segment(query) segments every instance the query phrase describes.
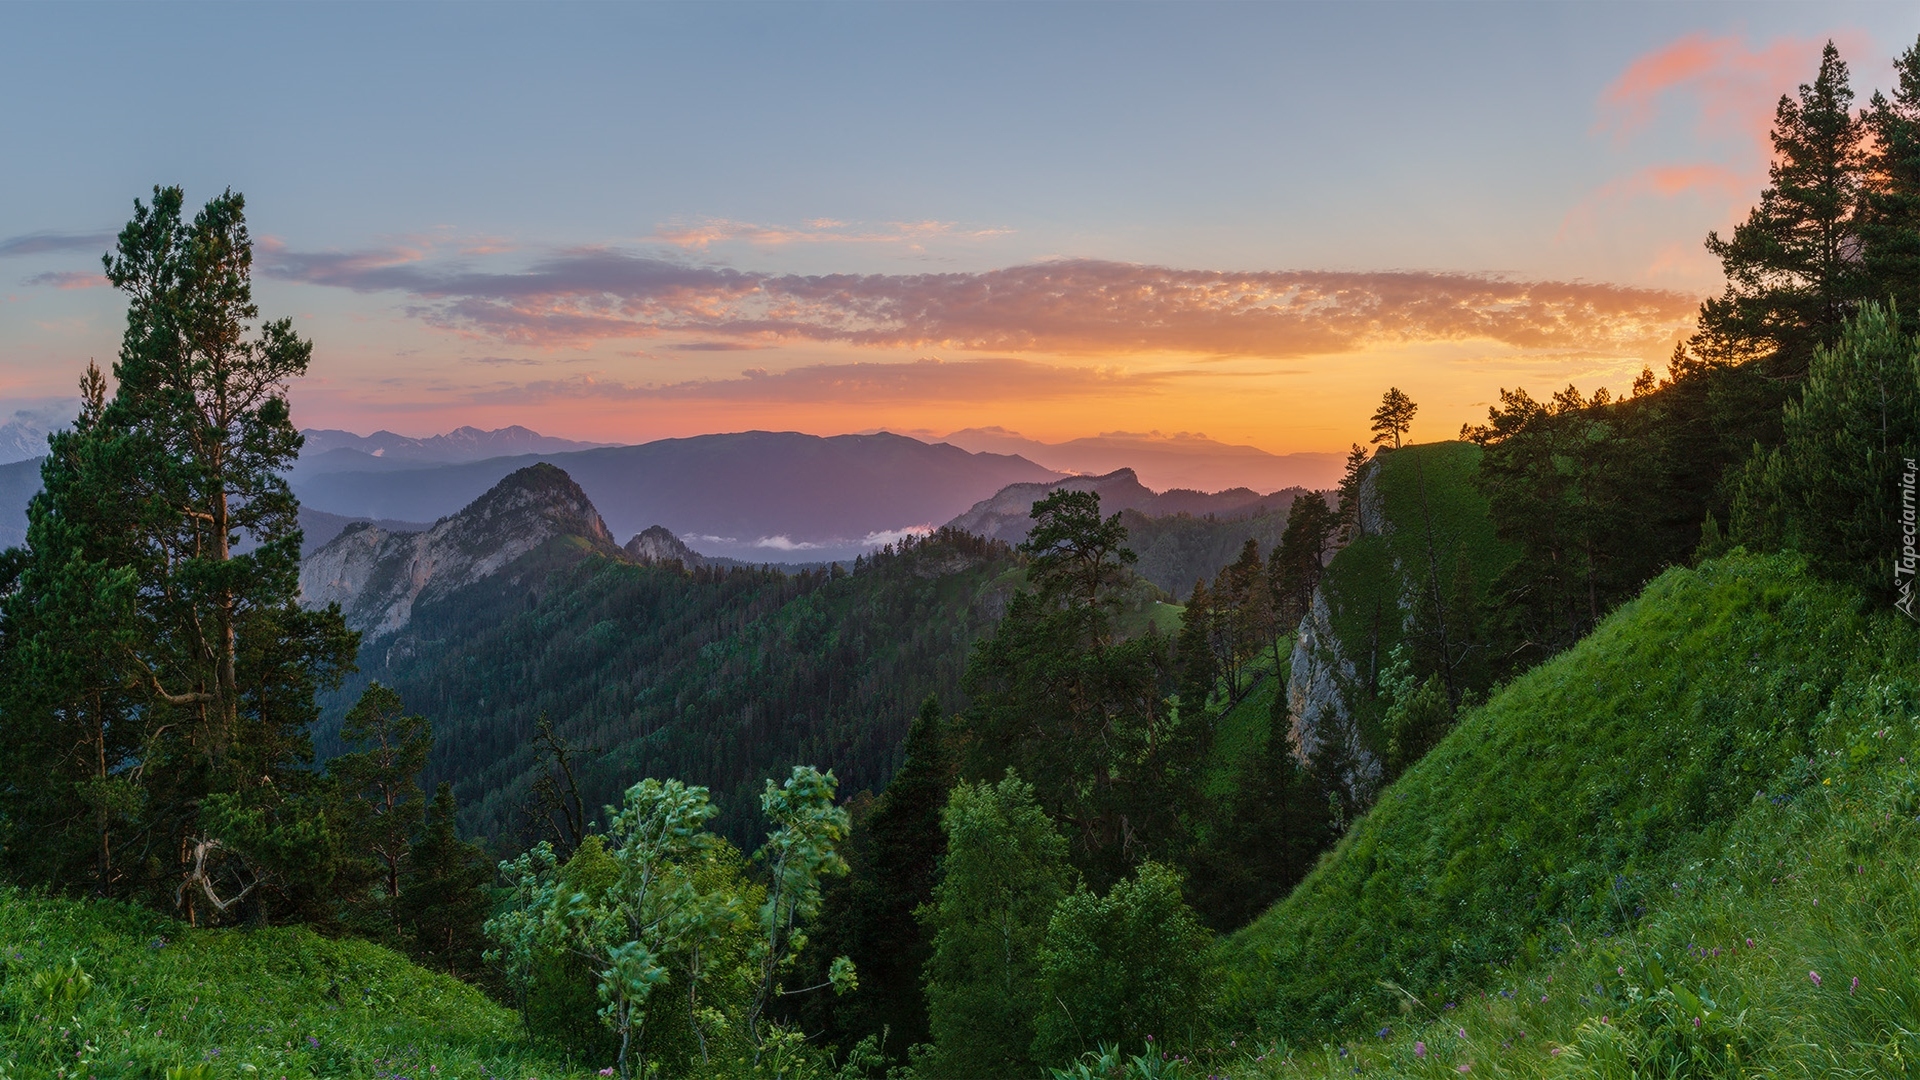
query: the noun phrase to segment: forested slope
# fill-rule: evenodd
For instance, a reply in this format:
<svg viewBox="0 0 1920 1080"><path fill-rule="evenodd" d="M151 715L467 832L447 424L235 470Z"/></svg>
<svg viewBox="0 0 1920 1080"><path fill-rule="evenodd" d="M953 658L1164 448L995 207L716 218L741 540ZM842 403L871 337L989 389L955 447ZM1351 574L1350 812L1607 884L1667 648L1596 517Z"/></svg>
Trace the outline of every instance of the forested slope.
<svg viewBox="0 0 1920 1080"><path fill-rule="evenodd" d="M943 533L861 561L852 573L701 569L693 572L541 548L520 565L415 609L406 632L363 647L360 674L336 699L350 702L368 678L395 687L411 709L428 715L439 733L428 781L453 780L469 833L499 838L521 835L527 822L522 811L544 766L533 745L538 718L549 718L559 737L576 746L580 796L588 817L642 776L673 777L712 787L725 830L747 827L761 781L804 761L835 770L846 793L882 786L895 768L906 728L927 693L956 706L969 645L997 618L1010 591L1011 549L962 534ZM544 559L554 567L544 574L530 568Z"/></svg>

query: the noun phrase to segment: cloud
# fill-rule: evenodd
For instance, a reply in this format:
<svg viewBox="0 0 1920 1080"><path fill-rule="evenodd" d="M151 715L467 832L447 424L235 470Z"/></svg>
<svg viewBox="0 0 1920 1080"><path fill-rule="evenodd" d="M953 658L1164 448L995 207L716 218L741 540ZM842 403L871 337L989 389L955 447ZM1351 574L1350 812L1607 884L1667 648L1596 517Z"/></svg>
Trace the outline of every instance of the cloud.
<svg viewBox="0 0 1920 1080"><path fill-rule="evenodd" d="M797 226L762 225L725 219L708 218L692 224L661 225L649 239L685 250L704 250L717 243L741 242L764 247L820 243L851 244L902 244L917 248L932 239L969 240L986 239L1010 234L1014 230L1002 228L965 228L954 222L927 221L886 223L879 226L858 226L830 219L816 219Z"/></svg>
<svg viewBox="0 0 1920 1080"><path fill-rule="evenodd" d="M760 346L796 340L894 348L1099 355L1165 353L1272 358L1343 353L1383 341L1486 339L1528 348L1634 350L1665 339L1692 314L1698 298L1676 292L1581 282L1530 281L1467 273L1192 270L1095 260L1062 260L981 272L907 275L791 275L696 265L604 248L561 251L516 271L491 271L411 260L404 252L319 255L278 252L266 263L268 274L363 292L398 291L411 297L407 312L433 325L473 337L553 348L669 334Z"/></svg>
<svg viewBox="0 0 1920 1080"><path fill-rule="evenodd" d="M98 255L115 241L115 233L75 233L37 232L10 237L0 241L0 257L76 251L90 251Z"/></svg>
<svg viewBox="0 0 1920 1080"><path fill-rule="evenodd" d="M1696 32L1635 59L1602 93L1597 128L1608 131L1622 141L1650 123L1662 98L1678 91L1692 95L1698 102L1697 128L1705 135L1733 129L1765 142L1779 97L1816 73L1826 37L1776 39L1764 46L1751 46L1739 37L1712 38Z"/></svg>
<svg viewBox="0 0 1920 1080"><path fill-rule="evenodd" d="M987 402L1068 399L1079 395L1151 392L1177 379L1205 377L1189 371L1122 371L1104 367L1054 365L1009 358L949 361L929 358L911 362L867 362L809 365L774 373L750 368L734 378L694 380L667 384L638 385L586 376L540 381L490 392L486 397L518 401L565 399L710 401L736 403L774 403Z"/></svg>
<svg viewBox="0 0 1920 1080"><path fill-rule="evenodd" d="M86 272L46 272L26 279L24 285L46 285L62 290L72 290L105 287L111 283L100 273Z"/></svg>
<svg viewBox="0 0 1920 1080"><path fill-rule="evenodd" d="M876 549L889 544L895 544L908 536L923 536L935 531L930 523L871 532L860 538L835 538L815 541L797 540L786 534L764 536L752 541L742 541L736 538L697 534L690 534L684 538L690 543L731 547L745 547L785 553L799 553L860 547Z"/></svg>

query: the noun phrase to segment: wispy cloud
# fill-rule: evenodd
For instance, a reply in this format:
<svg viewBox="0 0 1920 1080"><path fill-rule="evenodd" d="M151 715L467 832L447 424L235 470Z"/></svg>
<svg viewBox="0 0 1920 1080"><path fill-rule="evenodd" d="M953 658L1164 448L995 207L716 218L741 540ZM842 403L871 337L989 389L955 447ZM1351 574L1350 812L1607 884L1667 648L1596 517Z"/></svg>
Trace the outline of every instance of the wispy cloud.
<svg viewBox="0 0 1920 1080"><path fill-rule="evenodd" d="M50 286L62 290L73 290L106 287L111 283L101 274L89 272L46 272L25 279L24 284L32 286Z"/></svg>
<svg viewBox="0 0 1920 1080"><path fill-rule="evenodd" d="M1763 143L1769 131L1778 97L1813 77L1826 37L1776 39L1763 46L1750 44L1740 37L1711 37L1696 32L1637 58L1601 94L1596 128L1622 141L1650 124L1664 99L1679 92L1693 97L1696 106L1695 127L1706 135L1735 130Z"/></svg>
<svg viewBox="0 0 1920 1080"><path fill-rule="evenodd" d="M808 365L779 372L748 368L736 377L657 384L635 384L586 376L532 382L483 394L482 400L542 401L560 399L675 400L747 403L916 403L932 401L975 403L1067 399L1093 394L1106 395L1151 392L1179 379L1206 376L1190 371L1124 371L1106 367L1057 365L1007 358L950 361L928 358L910 362L872 362Z"/></svg>
<svg viewBox="0 0 1920 1080"><path fill-rule="evenodd" d="M947 350L1102 355L1172 352L1229 357L1290 357L1348 352L1380 340L1486 339L1528 348L1637 349L1667 337L1691 315L1697 298L1682 293L1593 283L1519 280L1493 275L1417 272L1210 271L1088 260L1063 260L974 273L800 276L704 266L605 248L565 250L514 271L498 271L421 261L405 250L319 255L277 251L266 270L282 278L367 292L396 291L412 298L407 310L431 324L473 337L550 347L662 335L743 344L807 341Z"/></svg>
<svg viewBox="0 0 1920 1080"><path fill-rule="evenodd" d="M81 251L88 251L98 254L102 253L114 242L115 234L106 232L88 233L37 232L0 239L0 257Z"/></svg>
<svg viewBox="0 0 1920 1080"><path fill-rule="evenodd" d="M981 240L1012 234L1012 229L968 227L952 222L933 221L893 222L876 225L855 224L826 218L811 220L796 226L765 225L727 219L707 218L694 223L675 223L658 227L650 240L686 250L704 250L718 243L740 242L769 248L797 244L859 244L903 245L916 250L931 240Z"/></svg>

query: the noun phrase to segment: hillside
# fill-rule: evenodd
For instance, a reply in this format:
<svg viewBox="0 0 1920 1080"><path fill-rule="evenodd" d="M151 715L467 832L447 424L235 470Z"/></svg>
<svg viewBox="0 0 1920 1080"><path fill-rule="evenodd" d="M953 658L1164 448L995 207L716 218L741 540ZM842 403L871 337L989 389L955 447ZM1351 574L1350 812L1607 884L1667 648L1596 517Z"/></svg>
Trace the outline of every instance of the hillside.
<svg viewBox="0 0 1920 1080"><path fill-rule="evenodd" d="M967 536L941 534L867 559L852 573L686 568L672 563L640 565L557 536L464 588L420 598L403 630L371 639L361 649L361 671L333 698L318 738L323 753L335 751L339 716L369 678L389 685L434 722L439 737L427 780L453 780L469 833L510 841L526 825L522 810L537 772L531 740L537 718L549 717L562 737L597 751L583 757L582 796L592 812L641 776L675 777L712 787L727 829L747 829L761 781L804 761L835 770L844 793L880 788L896 767L907 725L928 692L957 708L968 648L997 619L1018 578L1008 548Z"/></svg>
<svg viewBox="0 0 1920 1080"><path fill-rule="evenodd" d="M568 1062L549 1048L527 1042L517 1016L466 983L421 969L385 948L355 940L327 940L305 928L197 930L149 911L124 904L40 899L9 889L0 892L0 940L6 947L0 978L0 1075L19 1077L432 1076L591 1076L600 1062Z"/></svg>
<svg viewBox="0 0 1920 1080"><path fill-rule="evenodd" d="M1011 483L1053 479L1058 475L1020 457L970 452L889 434L819 437L791 432L756 431L661 440L641 445L494 458L481 461L401 469L352 469L295 475L293 487L304 503L340 515L429 521L456 512L512 472L538 461L559 466L585 490L616 535L630 536L654 525L664 526L703 554L756 562L852 559L911 528L936 526Z"/></svg>
<svg viewBox="0 0 1920 1080"><path fill-rule="evenodd" d="M1493 582L1518 553L1496 538L1487 500L1473 481L1481 448L1458 441L1409 446L1376 456L1360 488L1358 534L1330 560L1296 637L1288 682L1289 706L1297 739L1308 756L1317 756L1329 742L1344 744L1350 762L1349 783L1362 794L1379 782L1386 744L1378 695L1381 675L1394 663L1396 647L1404 641L1420 587L1437 569L1443 595L1457 595L1466 584L1483 604Z"/></svg>
<svg viewBox="0 0 1920 1080"><path fill-rule="evenodd" d="M1530 1075L1728 1075L1754 1068L1767 1075L1905 1074L1909 1060L1916 892L1906 871L1920 854L1915 714L1920 711L1919 635L1891 613L1864 613L1850 592L1816 582L1794 558L1733 556L1696 570L1671 570L1576 647L1519 678L1465 716L1441 744L1391 787L1294 893L1224 945L1233 1020L1320 1052L1277 1055L1255 1074L1346 1074L1355 1063L1436 1076L1476 1062Z"/></svg>

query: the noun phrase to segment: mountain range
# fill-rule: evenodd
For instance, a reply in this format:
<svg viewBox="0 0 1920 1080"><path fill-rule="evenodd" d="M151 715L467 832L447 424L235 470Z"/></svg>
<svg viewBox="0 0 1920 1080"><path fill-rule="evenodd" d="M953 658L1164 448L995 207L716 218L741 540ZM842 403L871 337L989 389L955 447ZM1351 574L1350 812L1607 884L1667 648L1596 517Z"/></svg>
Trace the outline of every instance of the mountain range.
<svg viewBox="0 0 1920 1080"><path fill-rule="evenodd" d="M383 429L365 436L337 429L302 429L305 440L301 462L309 468L324 460L338 467L351 467L362 455L388 462L429 463L465 462L494 457L534 453L555 453L612 445L607 443L585 442L542 435L522 426L514 425L499 429L483 430L465 425L445 434L422 438L406 437Z"/></svg>
<svg viewBox="0 0 1920 1080"><path fill-rule="evenodd" d="M1058 472L1100 475L1131 467L1142 484L1158 490L1179 489L1216 490L1238 486L1266 492L1292 487L1324 489L1336 486L1345 466L1343 454L1309 452L1275 455L1251 446L1222 443L1201 434L1183 432L1172 435L1115 431L1059 443L1044 443L997 426L963 429L945 436L944 441L971 451L1016 454Z"/></svg>
<svg viewBox="0 0 1920 1080"><path fill-rule="evenodd" d="M453 514L512 472L540 461L558 466L574 479L597 506L614 534L627 537L657 524L665 527L703 554L755 562L847 560L916 529L923 530L949 520L1012 483L1058 480L1060 475L1017 456L969 451L890 434L825 436L757 431L662 440L639 445L509 456L462 463L331 471L296 471L291 481L303 504L345 516L427 521Z"/></svg>
<svg viewBox="0 0 1920 1080"><path fill-rule="evenodd" d="M1288 489L1264 495L1244 487L1213 493L1182 489L1155 492L1141 482L1134 469L1122 468L1101 476L1075 476L1052 481L1017 483L1005 487L947 523L952 528L1016 545L1025 539L1031 526L1031 507L1054 490L1089 491L1098 494L1103 515L1130 510L1146 516L1184 515L1244 518L1277 511L1284 512L1300 489Z"/></svg>

